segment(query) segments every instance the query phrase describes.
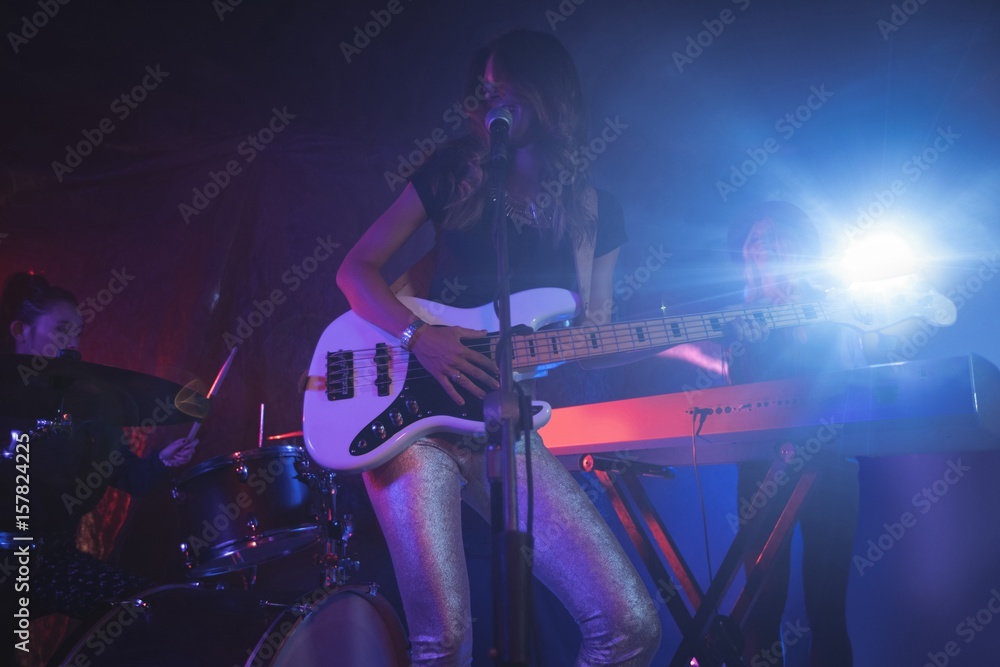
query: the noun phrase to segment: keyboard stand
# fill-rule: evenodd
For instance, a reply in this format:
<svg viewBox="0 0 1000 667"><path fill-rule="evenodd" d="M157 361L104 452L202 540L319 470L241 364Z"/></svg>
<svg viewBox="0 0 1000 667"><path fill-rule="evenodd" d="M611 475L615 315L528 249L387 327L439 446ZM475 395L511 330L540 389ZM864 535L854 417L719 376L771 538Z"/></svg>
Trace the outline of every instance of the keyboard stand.
<svg viewBox="0 0 1000 667"><path fill-rule="evenodd" d="M762 488L775 484L777 491L770 499L759 489L751 501L752 508L760 505L759 516L741 525L707 591L703 592L658 514L652 505L635 472L627 469L614 473L594 471L607 492L617 514L656 585L656 602L665 604L682 633L682 640L670 663L670 667L688 667L694 657L700 667L746 665L740 656L743 642L740 631L766 578L775 555L785 540L789 539L800 509L818 473L811 466L794 457L788 462L776 460L769 469ZM740 568L752 554L754 564L747 575L745 585L728 616L719 614L720 602L732 585ZM679 598L681 590L689 605Z"/></svg>

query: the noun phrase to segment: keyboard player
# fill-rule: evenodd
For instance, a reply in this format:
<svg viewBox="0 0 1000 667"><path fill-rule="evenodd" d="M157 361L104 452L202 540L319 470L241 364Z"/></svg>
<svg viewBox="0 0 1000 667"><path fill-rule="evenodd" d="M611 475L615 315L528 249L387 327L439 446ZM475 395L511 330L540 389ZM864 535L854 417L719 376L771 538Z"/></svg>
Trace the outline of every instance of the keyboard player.
<svg viewBox="0 0 1000 667"><path fill-rule="evenodd" d="M811 632L810 665L843 667L854 664L846 619L846 597L859 504L858 463L831 451L822 451L812 460L818 475L797 516L803 540L802 574L807 617ZM747 211L730 229L729 243L734 259L742 263L745 281L744 298L747 305L779 305L819 298L822 284L820 235L805 212L790 203L774 201L761 204ZM723 363L724 369L731 385L852 369L866 365L859 333L841 324L827 323L771 329L752 318L739 317L728 325ZM790 541L786 538L744 626L744 660L749 664L783 665L780 630L790 576ZM772 461L744 461L738 469L738 505L741 521L754 521L750 501L764 479ZM744 563L748 571L753 562Z"/></svg>

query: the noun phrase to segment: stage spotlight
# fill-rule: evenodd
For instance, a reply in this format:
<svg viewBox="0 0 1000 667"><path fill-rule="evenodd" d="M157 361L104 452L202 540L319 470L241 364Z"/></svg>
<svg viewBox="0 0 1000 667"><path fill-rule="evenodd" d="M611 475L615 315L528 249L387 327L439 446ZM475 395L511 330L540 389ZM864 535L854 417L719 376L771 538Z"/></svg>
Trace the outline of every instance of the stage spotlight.
<svg viewBox="0 0 1000 667"><path fill-rule="evenodd" d="M880 232L867 235L848 247L840 264L840 271L847 284L867 282L914 274L918 272L916 257L910 244L898 234L890 232Z"/></svg>

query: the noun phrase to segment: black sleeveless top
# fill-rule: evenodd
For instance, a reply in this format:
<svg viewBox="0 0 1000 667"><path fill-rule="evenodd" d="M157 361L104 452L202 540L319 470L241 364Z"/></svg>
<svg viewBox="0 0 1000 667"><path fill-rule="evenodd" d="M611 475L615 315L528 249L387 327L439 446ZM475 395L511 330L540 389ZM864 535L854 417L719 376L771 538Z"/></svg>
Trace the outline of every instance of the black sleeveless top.
<svg viewBox="0 0 1000 667"><path fill-rule="evenodd" d="M461 308L476 307L494 300L497 290L497 271L492 229L492 204L487 205L480 220L467 230L442 229L446 207L452 194L447 188L436 188L435 184L449 181L441 175L456 175L465 170L465 164L459 161L457 152L444 147L435 154L422 169L410 179L436 231L435 268L428 299ZM511 293L539 287L554 287L578 291L573 245L569 237L554 242L552 230L513 222L508 218L508 240L510 252ZM607 192L598 191L598 216L595 243L595 257L599 257L623 245L627 240L622 209L617 199Z"/></svg>

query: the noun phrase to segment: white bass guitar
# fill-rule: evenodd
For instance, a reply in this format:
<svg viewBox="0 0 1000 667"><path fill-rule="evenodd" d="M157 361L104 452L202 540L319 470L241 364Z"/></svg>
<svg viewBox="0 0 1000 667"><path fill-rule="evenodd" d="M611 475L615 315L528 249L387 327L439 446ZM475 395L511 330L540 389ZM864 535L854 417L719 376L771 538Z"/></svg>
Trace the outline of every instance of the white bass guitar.
<svg viewBox="0 0 1000 667"><path fill-rule="evenodd" d="M349 311L330 323L318 342L311 361L304 400L303 429L306 447L315 461L326 468L346 472L369 470L393 458L419 437L439 432L475 436L484 433L482 402L464 391L466 405L457 406L414 357L401 348L398 339ZM948 298L928 289L901 289L879 293L830 290L825 300L776 306L744 307L697 314L600 325L538 330L552 324L572 321L579 308L578 297L564 289L542 288L513 294L511 303L512 323L528 325L535 333L513 337L514 369L525 373L575 360L643 350L657 350L683 343L723 337L725 323L739 315L758 320L764 327L775 328L834 321L865 331L878 330L910 318L922 318L938 326L950 325L956 319L956 308ZM401 301L429 325L452 325L496 332L498 325L492 304L464 310L412 297L400 297ZM491 334L481 339L467 340L466 344L493 358L498 336ZM544 426L552 412L547 403L533 403L534 427Z"/></svg>

